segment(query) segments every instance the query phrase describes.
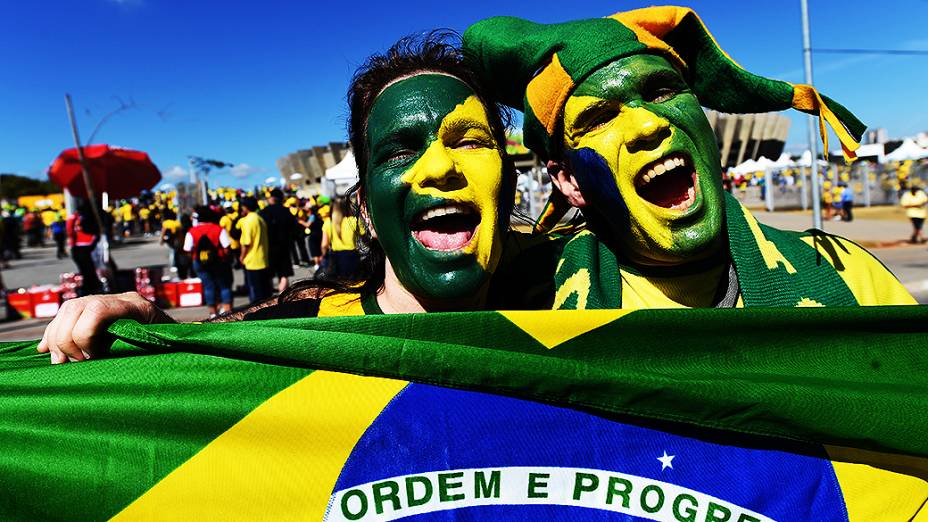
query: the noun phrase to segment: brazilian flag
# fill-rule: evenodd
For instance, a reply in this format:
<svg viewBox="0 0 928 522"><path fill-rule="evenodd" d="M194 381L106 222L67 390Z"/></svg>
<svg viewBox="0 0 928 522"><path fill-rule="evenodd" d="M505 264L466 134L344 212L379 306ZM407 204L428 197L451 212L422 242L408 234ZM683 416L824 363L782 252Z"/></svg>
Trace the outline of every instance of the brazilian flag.
<svg viewBox="0 0 928 522"><path fill-rule="evenodd" d="M109 328L115 339L109 358L52 366L32 342L0 344L0 520L401 520L610 520L739 521L921 520L928 500L928 308L913 306L868 308L502 312L400 315L151 326L123 320Z"/></svg>

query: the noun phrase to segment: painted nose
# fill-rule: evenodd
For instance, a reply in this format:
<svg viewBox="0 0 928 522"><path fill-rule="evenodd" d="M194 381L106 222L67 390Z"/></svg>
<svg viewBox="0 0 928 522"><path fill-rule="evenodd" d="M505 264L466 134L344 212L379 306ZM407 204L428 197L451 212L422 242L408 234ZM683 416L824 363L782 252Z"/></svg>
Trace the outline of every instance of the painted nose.
<svg viewBox="0 0 928 522"><path fill-rule="evenodd" d="M458 189L462 184L464 179L448 151L440 140L437 140L430 145L422 156L404 176L403 181L418 189L434 188L445 191Z"/></svg>
<svg viewBox="0 0 928 522"><path fill-rule="evenodd" d="M669 135L670 124L667 120L644 108L637 107L624 110L621 124L626 147L630 150L652 149L658 147Z"/></svg>

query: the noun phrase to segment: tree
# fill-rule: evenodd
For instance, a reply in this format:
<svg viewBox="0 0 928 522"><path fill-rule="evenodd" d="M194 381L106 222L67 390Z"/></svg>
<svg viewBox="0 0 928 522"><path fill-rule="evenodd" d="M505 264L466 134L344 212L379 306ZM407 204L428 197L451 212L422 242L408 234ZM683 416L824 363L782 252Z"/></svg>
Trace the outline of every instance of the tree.
<svg viewBox="0 0 928 522"><path fill-rule="evenodd" d="M4 173L0 175L0 198L15 199L21 196L36 195L44 195L56 193L60 193L61 189L56 185L48 181L40 180L9 173Z"/></svg>

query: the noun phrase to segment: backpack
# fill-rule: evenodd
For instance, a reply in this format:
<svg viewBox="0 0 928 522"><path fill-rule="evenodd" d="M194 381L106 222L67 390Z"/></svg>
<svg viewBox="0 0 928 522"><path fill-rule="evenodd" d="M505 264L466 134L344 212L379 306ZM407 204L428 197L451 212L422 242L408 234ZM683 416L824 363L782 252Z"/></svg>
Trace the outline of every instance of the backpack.
<svg viewBox="0 0 928 522"><path fill-rule="evenodd" d="M209 232L204 232L199 238L194 246L193 259L199 263L205 269L210 269L217 266L222 263L226 262L229 256L227 249L222 248L211 240ZM215 228L219 228L217 224Z"/></svg>
<svg viewBox="0 0 928 522"><path fill-rule="evenodd" d="M201 266L208 269L218 264L220 255L217 248L205 233L199 239L194 249L195 255L194 259L199 262Z"/></svg>

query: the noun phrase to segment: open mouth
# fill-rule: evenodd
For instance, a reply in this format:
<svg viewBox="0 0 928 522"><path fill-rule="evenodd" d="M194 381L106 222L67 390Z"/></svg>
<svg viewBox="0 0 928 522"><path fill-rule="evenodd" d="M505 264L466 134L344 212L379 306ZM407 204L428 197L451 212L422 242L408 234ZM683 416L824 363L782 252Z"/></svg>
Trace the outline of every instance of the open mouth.
<svg viewBox="0 0 928 522"><path fill-rule="evenodd" d="M695 201L697 174L689 156L681 153L673 153L643 167L634 180L637 193L643 199L659 207L682 211L687 210Z"/></svg>
<svg viewBox="0 0 928 522"><path fill-rule="evenodd" d="M462 249L470 243L480 222L479 212L472 205L459 203L451 203L428 209L418 214L413 220L411 227L413 235L426 249L440 251L453 251Z"/></svg>

